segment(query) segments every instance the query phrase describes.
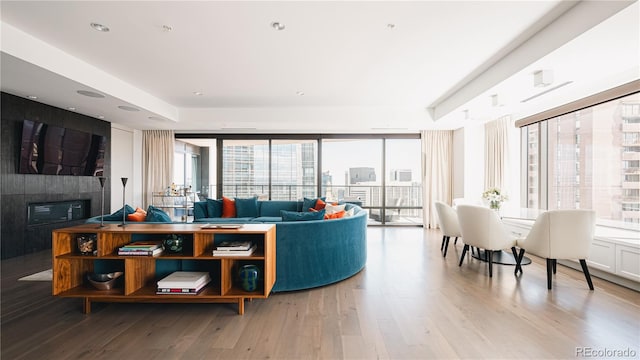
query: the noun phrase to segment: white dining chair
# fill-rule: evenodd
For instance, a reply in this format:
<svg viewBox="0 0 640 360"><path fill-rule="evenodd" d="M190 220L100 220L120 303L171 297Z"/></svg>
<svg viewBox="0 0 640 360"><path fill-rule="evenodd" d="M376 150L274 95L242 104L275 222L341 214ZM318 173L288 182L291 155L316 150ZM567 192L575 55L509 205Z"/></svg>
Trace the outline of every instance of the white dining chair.
<svg viewBox="0 0 640 360"><path fill-rule="evenodd" d="M580 263L590 290L595 290L586 264L595 230L596 211L576 209L574 210L552 210L544 212L538 216L531 230L526 237L517 241L517 246L529 253L545 258L547 269L547 288L552 290L552 274L556 273L557 259L578 259Z"/></svg>
<svg viewBox="0 0 640 360"><path fill-rule="evenodd" d="M515 273L521 270L520 263L523 258L516 253L516 238L511 236L505 228L497 212L486 207L471 205L459 205L456 209L460 226L464 246L460 260L459 266L462 266L466 253L470 246L485 250L485 259L488 264L489 276L492 277L492 252L510 248L512 251L517 263Z"/></svg>
<svg viewBox="0 0 640 360"><path fill-rule="evenodd" d="M446 203L437 200L434 205L438 219L439 225L443 235L441 247L441 252L443 252L443 257L446 257L449 244L450 237L455 237L454 244L456 244L458 238L462 236L461 233L456 211Z"/></svg>

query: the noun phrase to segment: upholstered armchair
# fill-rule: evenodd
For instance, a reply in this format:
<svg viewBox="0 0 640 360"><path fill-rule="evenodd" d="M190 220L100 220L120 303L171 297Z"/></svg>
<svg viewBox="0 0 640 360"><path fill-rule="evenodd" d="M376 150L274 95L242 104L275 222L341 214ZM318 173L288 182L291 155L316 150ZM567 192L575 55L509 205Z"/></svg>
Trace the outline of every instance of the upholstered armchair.
<svg viewBox="0 0 640 360"><path fill-rule="evenodd" d="M521 269L520 264L522 257L517 255L516 248L516 239L510 235L504 226L497 212L488 208L474 205L460 205L456 208L464 245L459 264L460 267L464 260L466 253L470 246L480 249L485 249L485 257L488 264L489 276L492 277L492 259L491 252L511 248L513 254L517 261L516 272Z"/></svg>
<svg viewBox="0 0 640 360"><path fill-rule="evenodd" d="M590 290L594 290L586 262L595 231L595 210L551 210L543 213L538 216L531 230L525 238L518 240L518 246L522 248L527 252L545 258L547 267L547 288L552 290L552 274L556 273L556 259L578 259L580 263Z"/></svg>
<svg viewBox="0 0 640 360"><path fill-rule="evenodd" d="M444 202L436 201L434 204L440 228L443 234L441 250L446 258L450 237L455 237L454 244L457 243L457 239L462 236L461 233L457 215L454 209Z"/></svg>

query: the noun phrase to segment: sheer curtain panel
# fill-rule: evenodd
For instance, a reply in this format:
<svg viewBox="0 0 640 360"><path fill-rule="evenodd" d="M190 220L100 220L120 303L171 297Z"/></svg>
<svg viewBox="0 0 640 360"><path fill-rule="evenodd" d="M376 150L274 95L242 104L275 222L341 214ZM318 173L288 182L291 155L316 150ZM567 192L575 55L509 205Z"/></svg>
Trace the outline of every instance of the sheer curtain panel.
<svg viewBox="0 0 640 360"><path fill-rule="evenodd" d="M453 137L453 131L449 130L444 130L440 131L424 131L421 133L422 143L422 151L423 203L423 222L424 226L429 228L437 226L437 217L434 210L433 205L437 201L441 201L451 205L452 199L452 193L453 181L452 177L453 169L452 159Z"/></svg>
<svg viewBox="0 0 640 360"><path fill-rule="evenodd" d="M484 181L485 189L495 187L504 190L508 182L506 172L507 170L509 146L508 132L509 128L512 124L510 116L506 116L485 124L485 177Z"/></svg>
<svg viewBox="0 0 640 360"><path fill-rule="evenodd" d="M143 134L143 205L146 209L152 202L152 193L162 191L171 184L173 174L174 138L174 132L169 130L145 130Z"/></svg>

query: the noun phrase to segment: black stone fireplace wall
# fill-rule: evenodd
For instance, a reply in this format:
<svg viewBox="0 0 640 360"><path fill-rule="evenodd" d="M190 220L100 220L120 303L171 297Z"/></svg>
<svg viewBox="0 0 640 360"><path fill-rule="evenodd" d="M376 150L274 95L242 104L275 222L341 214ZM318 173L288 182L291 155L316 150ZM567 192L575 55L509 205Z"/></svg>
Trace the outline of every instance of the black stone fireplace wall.
<svg viewBox="0 0 640 360"><path fill-rule="evenodd" d="M105 153L104 174L109 179L105 188L105 209L110 210L110 173L111 126L108 122L2 92L1 96L0 145L1 150L0 157L0 258L5 259L51 248L51 232L55 229L84 223L84 219L49 224L31 225L26 224L29 203L42 203L73 200L90 200L90 216L100 215L101 189L98 178L90 176L42 175L18 174L21 135L24 120L33 120L48 124L104 136L108 139Z"/></svg>

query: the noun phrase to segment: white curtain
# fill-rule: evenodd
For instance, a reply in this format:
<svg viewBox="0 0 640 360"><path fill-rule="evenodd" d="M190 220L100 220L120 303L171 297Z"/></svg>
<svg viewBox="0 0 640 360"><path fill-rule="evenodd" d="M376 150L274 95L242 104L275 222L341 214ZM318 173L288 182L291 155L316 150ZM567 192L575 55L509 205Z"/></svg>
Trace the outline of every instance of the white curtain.
<svg viewBox="0 0 640 360"><path fill-rule="evenodd" d="M422 172L423 194L423 223L425 227L434 228L437 226L437 218L433 208L434 201L441 201L451 204L452 200L452 193L453 181L452 177L453 169L453 131L449 130L443 131L423 131L421 135L422 143Z"/></svg>
<svg viewBox="0 0 640 360"><path fill-rule="evenodd" d="M485 189L493 187L506 191L505 187L508 183L506 174L509 154L509 128L513 126L510 116L505 116L485 124L485 149L484 153L485 165L485 176L484 183Z"/></svg>
<svg viewBox="0 0 640 360"><path fill-rule="evenodd" d="M152 204L152 193L163 191L171 184L173 176L174 132L169 130L145 130L143 133L143 154L142 158L143 166L143 205L145 209Z"/></svg>

